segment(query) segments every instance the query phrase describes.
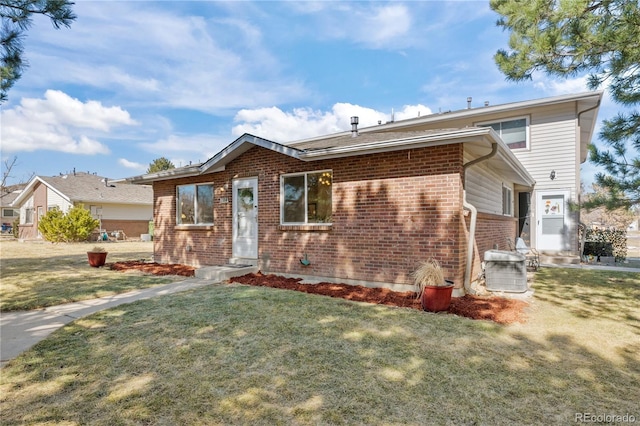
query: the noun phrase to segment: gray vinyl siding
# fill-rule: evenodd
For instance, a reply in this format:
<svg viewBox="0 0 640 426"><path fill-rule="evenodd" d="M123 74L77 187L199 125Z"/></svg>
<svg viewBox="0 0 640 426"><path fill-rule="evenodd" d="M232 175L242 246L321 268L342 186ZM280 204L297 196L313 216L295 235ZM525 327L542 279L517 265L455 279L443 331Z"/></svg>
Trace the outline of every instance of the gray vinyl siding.
<svg viewBox="0 0 640 426"><path fill-rule="evenodd" d="M536 190L564 189L570 189L572 198L576 197L576 182L579 182L579 172L576 117L575 107L571 105L559 105L536 110L530 117L530 148L512 151L536 181ZM549 179L551 171L556 171L556 176L554 180Z"/></svg>
<svg viewBox="0 0 640 426"><path fill-rule="evenodd" d="M509 187L513 190L513 185L509 182L504 181L501 177L484 164L480 163L469 168L466 172L466 184L467 201L476 207L479 212L502 215L502 188L503 184ZM466 157L465 162L470 161Z"/></svg>
<svg viewBox="0 0 640 426"><path fill-rule="evenodd" d="M66 212L71 206L71 204L57 193L49 188L47 188L47 208L51 208L55 206L59 207L61 211Z"/></svg>

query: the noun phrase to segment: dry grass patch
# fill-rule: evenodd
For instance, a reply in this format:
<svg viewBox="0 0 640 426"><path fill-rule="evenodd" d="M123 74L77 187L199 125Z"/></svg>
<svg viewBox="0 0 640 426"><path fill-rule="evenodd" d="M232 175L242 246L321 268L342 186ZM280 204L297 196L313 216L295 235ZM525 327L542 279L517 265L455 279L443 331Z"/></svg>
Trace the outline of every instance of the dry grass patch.
<svg viewBox="0 0 640 426"><path fill-rule="evenodd" d="M176 279L139 274L124 274L103 268L93 268L89 266L86 252L94 247L96 243L55 244L38 242L1 241L0 246L0 273L2 280L0 291L0 307L2 311L35 309L54 305L106 296L136 289L169 283ZM120 242L100 244L109 252L107 262L129 260L150 259L153 251L151 242Z"/></svg>
<svg viewBox="0 0 640 426"><path fill-rule="evenodd" d="M567 305L553 301L557 286L573 287L550 270L535 280L537 299L532 303L530 323L505 326L458 317L315 296L298 292L240 285L214 286L110 309L68 325L5 366L0 382L0 400L4 422L26 424L69 422L73 424L372 424L566 424L574 422L575 413L635 414L638 419L640 360L638 323L628 319L639 317L635 289L610 299L608 309L629 308L626 320L602 316L585 318L567 296ZM637 277L618 277L633 286L638 286ZM617 323L617 333L609 334L610 323ZM601 349L596 349L590 339L599 341Z"/></svg>

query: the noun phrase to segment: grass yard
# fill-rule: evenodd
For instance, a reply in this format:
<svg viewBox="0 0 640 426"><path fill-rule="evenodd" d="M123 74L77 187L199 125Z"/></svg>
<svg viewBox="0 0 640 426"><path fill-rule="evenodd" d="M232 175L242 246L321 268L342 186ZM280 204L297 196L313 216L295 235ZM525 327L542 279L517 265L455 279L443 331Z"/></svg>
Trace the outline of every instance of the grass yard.
<svg viewBox="0 0 640 426"><path fill-rule="evenodd" d="M0 311L28 310L111 295L137 289L164 284L178 280L174 278L115 272L105 268L93 268L89 266L86 252L97 244L95 243L55 244L40 242L32 242L22 243L14 240L0 242L0 275L2 282L0 289ZM107 262L129 260L150 259L153 252L152 242L120 242L116 243L99 243L109 252Z"/></svg>
<svg viewBox="0 0 640 426"><path fill-rule="evenodd" d="M3 367L0 379L0 406L3 424L66 424L70 425L181 424L225 425L232 424L368 425L481 424L571 424L579 413L640 416L640 274L543 268L535 277L535 296L528 311L529 322L507 326L443 314L433 314L410 309L385 307L282 290L239 285L215 285L188 292L124 305L73 322Z"/></svg>

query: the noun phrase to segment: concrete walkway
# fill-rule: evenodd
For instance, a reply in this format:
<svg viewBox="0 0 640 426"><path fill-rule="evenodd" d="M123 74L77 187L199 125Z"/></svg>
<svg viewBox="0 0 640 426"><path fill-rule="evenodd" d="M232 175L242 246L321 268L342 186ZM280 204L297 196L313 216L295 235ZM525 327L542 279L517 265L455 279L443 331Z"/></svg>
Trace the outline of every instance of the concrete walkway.
<svg viewBox="0 0 640 426"><path fill-rule="evenodd" d="M4 366L7 362L45 338L51 333L61 327L75 320L105 309L139 300L165 295L210 285L219 282L211 279L190 278L183 281L168 284L119 294L96 299L54 306L37 310L4 312L0 313L0 367Z"/></svg>

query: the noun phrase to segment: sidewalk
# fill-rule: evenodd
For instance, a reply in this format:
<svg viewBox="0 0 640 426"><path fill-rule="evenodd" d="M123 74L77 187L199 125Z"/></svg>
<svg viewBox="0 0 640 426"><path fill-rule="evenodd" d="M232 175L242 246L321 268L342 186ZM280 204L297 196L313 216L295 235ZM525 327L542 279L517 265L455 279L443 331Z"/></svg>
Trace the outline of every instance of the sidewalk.
<svg viewBox="0 0 640 426"><path fill-rule="evenodd" d="M90 300L54 306L38 310L6 312L0 313L0 368L13 358L25 351L57 329L75 320L105 309L135 301L197 288L216 283L218 281L196 278L190 278L183 281L168 284Z"/></svg>

